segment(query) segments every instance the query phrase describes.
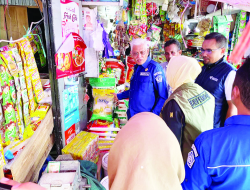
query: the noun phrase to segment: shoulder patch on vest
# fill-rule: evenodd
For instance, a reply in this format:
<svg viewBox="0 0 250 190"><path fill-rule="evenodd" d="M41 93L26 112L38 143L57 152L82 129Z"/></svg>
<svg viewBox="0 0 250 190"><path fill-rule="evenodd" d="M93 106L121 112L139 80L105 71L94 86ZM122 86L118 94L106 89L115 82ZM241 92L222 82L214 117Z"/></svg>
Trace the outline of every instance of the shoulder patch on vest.
<svg viewBox="0 0 250 190"><path fill-rule="evenodd" d="M195 159L193 151L191 151L188 153L187 164L190 169L191 169L195 161Z"/></svg>
<svg viewBox="0 0 250 190"><path fill-rule="evenodd" d="M161 83L162 81L162 75L158 75L155 79L156 79L157 83Z"/></svg>
<svg viewBox="0 0 250 190"><path fill-rule="evenodd" d="M196 108L201 105L208 101L210 98L210 97L206 91L203 91L202 93L196 96L189 99L188 100L190 104L193 109Z"/></svg>
<svg viewBox="0 0 250 190"><path fill-rule="evenodd" d="M191 147L194 153L195 157L198 157L198 153L196 148L194 144L192 144L192 147Z"/></svg>

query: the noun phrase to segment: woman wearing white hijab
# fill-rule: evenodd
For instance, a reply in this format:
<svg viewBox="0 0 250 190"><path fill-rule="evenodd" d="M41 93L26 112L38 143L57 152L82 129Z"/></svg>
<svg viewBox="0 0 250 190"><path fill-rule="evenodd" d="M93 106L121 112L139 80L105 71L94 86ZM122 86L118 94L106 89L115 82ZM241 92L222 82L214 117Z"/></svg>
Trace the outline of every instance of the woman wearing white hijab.
<svg viewBox="0 0 250 190"><path fill-rule="evenodd" d="M184 179L185 174L184 165L178 141L162 119L153 113L145 112L138 114L131 118L118 134L112 147L109 154L108 165L109 186L110 190L182 190L181 184Z"/></svg>
<svg viewBox="0 0 250 190"><path fill-rule="evenodd" d="M213 129L213 120L214 116L215 100L213 96L207 91L194 82L197 77L201 72L201 68L199 64L196 59L190 57L184 56L178 56L171 59L168 65L166 76L169 84L173 90L173 94L167 99L162 109L161 115L160 115L175 135L177 138L181 146L184 161L186 161L192 145L199 134L206 130Z"/></svg>

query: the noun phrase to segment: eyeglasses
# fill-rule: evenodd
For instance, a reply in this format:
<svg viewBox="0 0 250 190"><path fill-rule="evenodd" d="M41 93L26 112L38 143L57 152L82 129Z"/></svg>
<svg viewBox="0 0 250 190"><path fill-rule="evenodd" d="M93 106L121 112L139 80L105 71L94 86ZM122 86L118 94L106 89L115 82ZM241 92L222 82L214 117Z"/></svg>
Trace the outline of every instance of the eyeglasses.
<svg viewBox="0 0 250 190"><path fill-rule="evenodd" d="M134 56L138 56L140 53L142 56L146 55L147 51L148 50L143 50L145 51L136 52L132 52L133 57Z"/></svg>
<svg viewBox="0 0 250 190"><path fill-rule="evenodd" d="M222 49L223 47L216 49L206 49L206 50L202 48L201 47L201 52L202 54L206 52L209 54L210 54L214 51L216 51Z"/></svg>

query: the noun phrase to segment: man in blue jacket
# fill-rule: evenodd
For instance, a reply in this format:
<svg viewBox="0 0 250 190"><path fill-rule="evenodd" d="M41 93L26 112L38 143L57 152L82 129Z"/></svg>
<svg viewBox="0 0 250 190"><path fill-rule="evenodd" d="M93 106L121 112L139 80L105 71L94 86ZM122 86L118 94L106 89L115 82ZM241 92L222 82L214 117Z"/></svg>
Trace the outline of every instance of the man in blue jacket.
<svg viewBox="0 0 250 190"><path fill-rule="evenodd" d="M131 54L136 63L134 70L134 73L131 79L130 90L124 92L119 94L114 98L119 100L129 98L129 102L128 119L138 113L143 112L151 112L159 115L165 101L168 97L166 80L164 72L161 66L156 62L152 60L149 56L149 51L148 42L144 39L139 38L134 40L130 43L131 47Z"/></svg>
<svg viewBox="0 0 250 190"><path fill-rule="evenodd" d="M232 101L238 110L238 115L228 118L225 122L225 127L214 129L204 132L197 138L192 146L192 150L188 155L187 162L185 166L186 176L184 181L182 184L184 190L203 190L207 189L212 190L241 190L250 189L250 143L250 73L250 59L247 59L243 65L236 73L236 77L233 85L232 96Z"/></svg>
<svg viewBox="0 0 250 190"><path fill-rule="evenodd" d="M231 116L236 114L236 109L231 100L231 96L232 86L235 76L235 68L225 60L225 54L227 47L227 41L226 37L219 33L214 32L209 34L206 36L202 46L201 51L203 59L204 66L202 67L202 71L196 80L196 83L212 94L215 98L215 103L214 124L214 128L218 128L223 126L225 119Z"/></svg>

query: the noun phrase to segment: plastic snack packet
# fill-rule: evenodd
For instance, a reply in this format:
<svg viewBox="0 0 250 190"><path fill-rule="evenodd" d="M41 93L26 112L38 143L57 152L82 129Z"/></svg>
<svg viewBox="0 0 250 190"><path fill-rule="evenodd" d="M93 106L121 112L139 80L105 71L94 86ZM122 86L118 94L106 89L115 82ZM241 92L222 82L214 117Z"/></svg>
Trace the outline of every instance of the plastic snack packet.
<svg viewBox="0 0 250 190"><path fill-rule="evenodd" d="M45 103L38 105L38 106L36 110L32 115L31 113L31 118L35 118L34 117L41 119L40 120L44 119L50 107L50 105L46 103Z"/></svg>
<svg viewBox="0 0 250 190"><path fill-rule="evenodd" d="M5 125L6 129L5 134L5 140L6 142L11 141L15 141L13 140L17 137L16 130L16 124L15 122L11 122L11 123Z"/></svg>
<svg viewBox="0 0 250 190"><path fill-rule="evenodd" d="M93 113L92 118L91 116L91 121L99 119L102 120L112 121L113 120L112 118L113 108L114 96L115 95L111 94L116 92L114 90L106 89L93 89L94 102Z"/></svg>
<svg viewBox="0 0 250 190"><path fill-rule="evenodd" d="M2 52L1 51L0 56L6 64L8 68L11 75L13 76L19 73L19 70L17 65L14 59L12 51L5 51L7 52Z"/></svg>

